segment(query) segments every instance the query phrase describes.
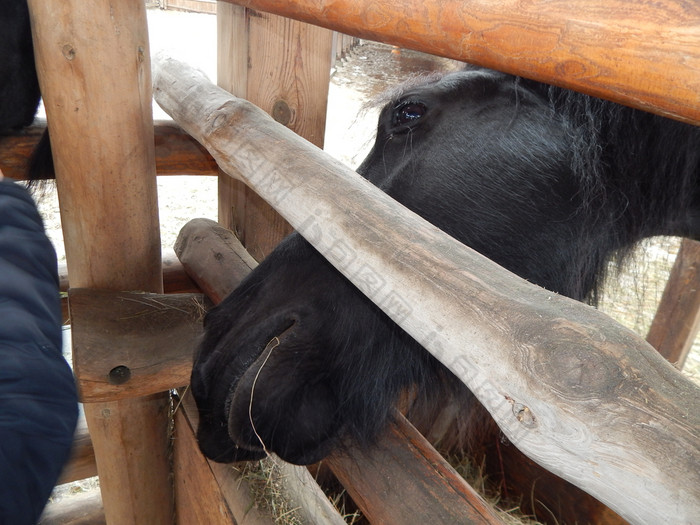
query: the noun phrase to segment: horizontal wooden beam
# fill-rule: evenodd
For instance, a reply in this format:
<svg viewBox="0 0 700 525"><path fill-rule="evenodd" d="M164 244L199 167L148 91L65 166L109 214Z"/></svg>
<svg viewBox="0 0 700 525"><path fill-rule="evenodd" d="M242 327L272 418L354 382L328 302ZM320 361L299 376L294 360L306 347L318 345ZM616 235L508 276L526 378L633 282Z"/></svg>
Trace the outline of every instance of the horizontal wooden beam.
<svg viewBox="0 0 700 525"><path fill-rule="evenodd" d="M175 255L164 255L162 262L163 282L164 293L168 294L185 293L201 293L201 291L184 270L180 262ZM67 266L64 264L58 266L59 286L61 292L67 292L70 286L68 275ZM61 298L61 302L64 324L70 324L70 317L67 294L62 294Z"/></svg>
<svg viewBox="0 0 700 525"><path fill-rule="evenodd" d="M154 94L158 103L188 132L208 148L224 171L236 175L271 204L349 279L357 283L370 299L465 383L485 406L511 442L540 465L587 491L632 522L664 522L670 508L679 521L700 522L700 412L700 389L671 366L651 346L601 312L528 283L455 240L390 198L357 174L278 123L256 107L213 85L202 73L162 55L154 60ZM361 286L368 271L382 279L383 286L374 289ZM353 256L341 260L332 256L338 238Z"/></svg>
<svg viewBox="0 0 700 525"><path fill-rule="evenodd" d="M468 62L579 91L696 124L700 121L700 2L681 0L570 0L565 2L501 0L298 0L290 3L273 0L229 0L238 5L292 18L352 35Z"/></svg>
<svg viewBox="0 0 700 525"><path fill-rule="evenodd" d="M159 120L154 122L154 129L156 164L156 175L218 175L218 168L215 161L207 151L198 142L194 140L171 121Z"/></svg>
<svg viewBox="0 0 700 525"><path fill-rule="evenodd" d="M331 467L361 509L373 522L391 525L423 524L432 520L439 523L501 524L500 520L477 493L459 476L435 450L400 414L396 413L395 418L374 449L367 451L354 448L330 458ZM175 252L185 254L181 262L201 288L209 291L214 302L226 296L257 264L251 256L241 257L245 250L233 234L213 221L198 218L182 228L177 243L188 249ZM308 523L320 523L319 519L310 519ZM196 413L188 412L189 419L195 417Z"/></svg>
<svg viewBox="0 0 700 525"><path fill-rule="evenodd" d="M108 401L145 396L188 384L192 363L192 353L202 329L201 323L208 301L200 294L164 294L102 291L90 289L69 289L69 303L72 328L74 370L83 402Z"/></svg>
<svg viewBox="0 0 700 525"><path fill-rule="evenodd" d="M216 163L209 153L198 143L171 121L161 120L154 123L156 166L156 175L218 175L218 169ZM5 176L17 180L23 180L27 178L30 159L34 150L46 128L46 122L38 119L33 125L14 134L0 135L0 165Z"/></svg>
<svg viewBox="0 0 700 525"><path fill-rule="evenodd" d="M22 130L12 134L4 134L0 135L0 165L5 176L17 180L25 180L28 175L29 166L31 157L41 137L46 126L45 121L42 121Z"/></svg>

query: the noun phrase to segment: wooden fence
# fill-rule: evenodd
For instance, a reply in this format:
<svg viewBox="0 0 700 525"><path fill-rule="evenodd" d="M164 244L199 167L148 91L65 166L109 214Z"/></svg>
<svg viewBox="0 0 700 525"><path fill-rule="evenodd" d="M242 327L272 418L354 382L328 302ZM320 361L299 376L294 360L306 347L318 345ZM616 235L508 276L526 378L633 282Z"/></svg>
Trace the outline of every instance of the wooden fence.
<svg viewBox="0 0 700 525"><path fill-rule="evenodd" d="M76 0L29 0L40 80L51 131L71 288L113 291L106 295L76 291L71 295L76 370L101 483L105 515L109 524L189 522L185 510L202 504L209 523L231 523L231 509L247 506L232 501L232 474L204 461L192 447L176 449L175 490L172 485L169 450L170 398L161 391L186 383L189 353L182 348L163 359L162 338L146 344L144 328L117 324L109 334L93 342L101 318L116 319L122 289L155 293L154 301L164 301L155 187L156 162L151 111L151 77L145 10L142 0L83 3ZM322 145L332 32L250 8L286 15L358 36L470 61L595 94L691 122L700 123L700 30L700 7L690 2L590 1L524 3L381 1L338 2L274 1L219 2L219 84L234 94L251 100L315 144ZM660 363L643 344L619 345L612 354L599 357L619 367L619 357L635 353L655 364L636 368L659 402L650 408L665 425L659 434L631 448L622 446L630 431L614 425L615 445L606 451L593 442L585 463L567 453L566 437L552 430L554 420L565 420L588 434L600 413L588 413L575 403L548 418L541 409L549 394L524 388L525 381L517 381L511 397L540 417L529 429L498 394L504 372L487 367L479 376L467 374L464 364L477 355L481 336L462 340L469 353L457 355L451 350L458 339L445 338L439 352L495 413L505 431L542 463L577 482L635 522L665 522L666 512L698 522L698 392ZM291 228L246 185L223 175L220 185L220 222L236 230L255 259L263 257ZM449 282L451 293L441 298L434 289L419 292L435 301L404 327L418 337L431 331L432 312L444 311L464 286L475 286L475 280ZM587 331L594 325L616 340L617 329L578 305L563 301L560 306ZM505 277L487 287L506 308L514 297L540 293ZM401 274L352 232L338 230L389 276ZM380 212L371 202L392 208L384 195L362 184L355 187L367 200L368 213ZM423 264L430 260L430 245L449 243L437 232L415 248ZM206 504L213 474L228 499ZM264 194L240 161L228 170ZM480 276L498 269L467 251ZM293 159L310 160L321 169L326 161L313 152L295 152ZM327 201L318 220L333 228L334 206ZM616 460L633 455L633 464L647 469L648 478ZM414 217L405 216L398 231L412 223L422 231L433 231ZM89 314L98 300L108 304L103 316ZM540 300L530 306L547 317L550 311ZM90 356L98 346L108 348L100 360ZM156 335L174 337L165 322ZM410 298L419 291L395 282ZM288 218L297 224L304 219L285 209ZM486 326L492 335L507 344L507 337ZM509 373L518 374L516 367L503 355ZM179 423L185 443L187 423ZM201 159L201 151L194 147L190 154ZM560 460L554 461L546 452L554 451ZM134 345L145 350L135 358ZM349 174L344 184L357 184ZM170 300L192 301L190 295ZM332 172L347 173L336 164ZM465 315L454 305L454 316Z"/></svg>

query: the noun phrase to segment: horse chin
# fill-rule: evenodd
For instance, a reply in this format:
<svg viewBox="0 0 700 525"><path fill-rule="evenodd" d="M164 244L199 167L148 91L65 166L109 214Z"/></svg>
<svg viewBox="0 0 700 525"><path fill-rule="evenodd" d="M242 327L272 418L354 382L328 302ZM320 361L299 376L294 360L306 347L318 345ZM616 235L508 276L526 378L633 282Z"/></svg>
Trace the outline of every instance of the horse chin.
<svg viewBox="0 0 700 525"><path fill-rule="evenodd" d="M227 416L228 436L235 445L240 455L245 455L244 450L253 455L258 454L274 453L287 462L303 465L317 462L329 453L338 435L337 409L338 405L333 389L322 377L322 373L310 374L304 369L305 363L315 361L305 356L318 353L316 349L301 346L294 325L278 336L273 338L255 361L231 387L227 403Z"/></svg>

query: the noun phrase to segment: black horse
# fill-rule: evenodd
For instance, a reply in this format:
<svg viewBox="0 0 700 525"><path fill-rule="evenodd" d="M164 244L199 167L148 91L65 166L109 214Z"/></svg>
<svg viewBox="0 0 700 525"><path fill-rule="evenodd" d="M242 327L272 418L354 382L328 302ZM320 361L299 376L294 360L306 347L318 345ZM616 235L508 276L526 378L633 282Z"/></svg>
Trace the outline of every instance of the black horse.
<svg viewBox="0 0 700 525"><path fill-rule="evenodd" d="M374 147L357 171L391 196L465 244L526 279L556 293L593 303L610 259L624 256L641 239L659 234L700 238L700 128L576 93L481 68L472 69L404 86L395 92L381 112ZM349 437L361 443L371 443L386 422L399 395L410 388L426 403L456 383L447 371L344 278L297 233L287 238L230 296L206 316L204 336L192 372L192 390L200 412L199 444L206 456L221 462L255 459L270 451L291 462L303 464L318 461Z"/></svg>

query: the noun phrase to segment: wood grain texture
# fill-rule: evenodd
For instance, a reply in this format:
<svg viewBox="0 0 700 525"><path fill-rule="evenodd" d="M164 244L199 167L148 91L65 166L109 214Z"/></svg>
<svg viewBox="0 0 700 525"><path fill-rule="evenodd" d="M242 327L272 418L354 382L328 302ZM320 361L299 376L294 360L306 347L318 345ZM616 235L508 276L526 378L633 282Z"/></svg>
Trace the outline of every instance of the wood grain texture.
<svg viewBox="0 0 700 525"><path fill-rule="evenodd" d="M166 391L189 384L193 351L202 332L201 325L208 303L201 294L158 294L103 291L70 288L69 295L72 324L74 369L82 401L86 403L139 397Z"/></svg>
<svg viewBox="0 0 700 525"><path fill-rule="evenodd" d="M253 491L239 468L233 465L220 464L206 459L198 449L194 432L198 424L198 414L193 398L186 391L182 391L183 398L176 416L177 435L180 436L176 449L176 486L178 490L178 523L186 524L203 523L210 524L271 525L283 517L275 518L269 509L262 509L255 503ZM339 525L345 523L320 490L305 468L286 464L277 459L269 459L280 462L280 474L276 479L267 481L275 484L275 491L294 511L294 516L306 523L317 525ZM229 521L222 520L221 516L230 516Z"/></svg>
<svg viewBox="0 0 700 525"><path fill-rule="evenodd" d="M235 95L249 100L277 118L282 123L321 148L323 144L331 58L332 33L324 29L281 17L219 2L217 18L219 39L218 46L218 85ZM260 261L292 230L286 221L248 187L226 176L219 179L219 220L222 225L233 230L256 260Z"/></svg>
<svg viewBox="0 0 700 525"><path fill-rule="evenodd" d="M330 261L407 332L459 377L487 408L509 440L540 465L589 492L631 522L663 522L669 514L690 522L700 520L700 412L700 389L671 366L652 347L602 313L577 302L533 286L456 241L405 208L353 172L268 117L264 112L212 85L202 75L181 63L162 57L154 64L155 99L184 129L204 144L224 170L240 177L279 210ZM353 257L340 260L332 256L333 245L340 238Z"/></svg>
<svg viewBox="0 0 700 525"><path fill-rule="evenodd" d="M692 0L530 0L446 0L426 2L422 0L298 0L290 3L273 0L235 0L238 5L292 18L352 35L468 62L579 91L696 124L700 124L700 4Z"/></svg>
<svg viewBox="0 0 700 525"><path fill-rule="evenodd" d="M215 161L202 146L185 133L176 125L169 121L155 121L154 126L155 154L156 175L218 175L218 168Z"/></svg>
<svg viewBox="0 0 700 525"><path fill-rule="evenodd" d="M672 363L681 370L700 327L700 242L684 238L682 242L655 316L647 336L647 341Z"/></svg>
<svg viewBox="0 0 700 525"><path fill-rule="evenodd" d="M334 453L328 460L331 469L371 523L380 523L386 525L422 525L427 523L464 524L499 524L504 523L483 500L430 445L425 439L405 418L397 414L377 446L365 451L354 449L348 454Z"/></svg>
<svg viewBox="0 0 700 525"><path fill-rule="evenodd" d="M248 523L253 522L243 520L239 521L234 517L234 513L224 494L226 487L220 486L213 474L209 462L199 451L193 428L188 419L182 404L175 415L174 481L175 485L177 525L201 524L214 525L224 525ZM257 514L246 485L236 487L232 485L233 490L241 491L240 498L244 500L243 509L239 514L245 516L245 509L253 509ZM261 525L272 525L273 519L257 522Z"/></svg>
<svg viewBox="0 0 700 525"><path fill-rule="evenodd" d="M31 0L29 4L37 69L51 134L55 170L69 275L73 286L117 290L162 291L160 243L156 190L149 45L144 1L138 0L83 2L79 0ZM123 525L142 523L170 525L173 521L173 498L169 459L169 395L165 393L144 398L85 404L85 411L96 457L107 522Z"/></svg>
<svg viewBox="0 0 700 525"><path fill-rule="evenodd" d="M182 266L187 272L189 276L216 305L238 286L248 273L257 266L257 262L250 255L231 231L208 219L193 219L184 225L179 234L175 244L175 252L179 259ZM210 283L209 275L218 275L215 287Z"/></svg>
<svg viewBox="0 0 700 525"><path fill-rule="evenodd" d="M398 412L387 432L381 436L376 447L366 452L350 447L348 452L330 457L331 467L366 515L372 518L372 523L407 525L412 523L423 524L432 521L439 523L500 523L478 494L456 473L432 447ZM232 285L231 275L238 275L242 280L246 271L240 262L242 246L232 233L223 236L220 226L212 221L197 219L191 227L186 226L182 231L182 243L190 247L188 259L181 262L201 287L212 292L212 298L226 296ZM285 464L278 458L271 458L281 465L280 469L286 477L281 481L290 497L301 506L308 523L337 523L337 515L324 503L308 473L300 467ZM196 428L196 414L191 398L185 398L188 417ZM208 253L216 254L214 258L222 260L223 264L212 264ZM217 476L227 472L223 466L211 463L213 470L222 469ZM255 266L255 262L248 256L252 263L248 268L249 273ZM192 242L190 238L208 240L198 243Z"/></svg>

